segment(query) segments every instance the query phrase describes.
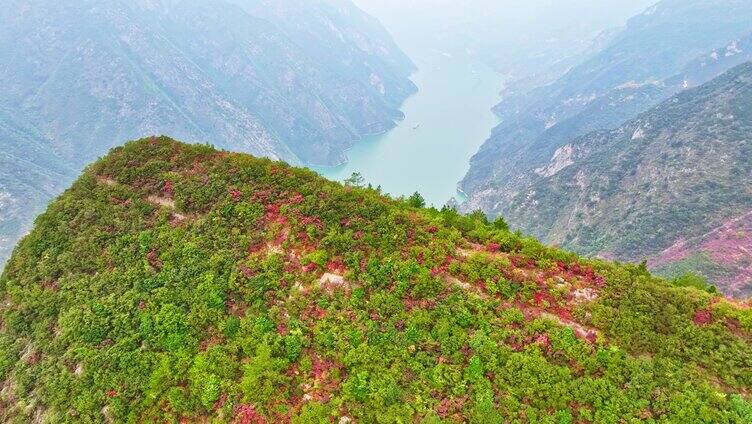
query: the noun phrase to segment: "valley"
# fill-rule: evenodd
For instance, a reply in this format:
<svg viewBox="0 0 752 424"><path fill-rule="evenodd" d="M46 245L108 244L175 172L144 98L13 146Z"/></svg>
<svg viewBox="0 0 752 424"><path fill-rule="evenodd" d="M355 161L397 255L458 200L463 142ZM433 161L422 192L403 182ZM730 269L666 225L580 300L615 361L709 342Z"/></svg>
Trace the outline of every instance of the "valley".
<svg viewBox="0 0 752 424"><path fill-rule="evenodd" d="M459 424L752 423L752 3L748 0L471 0L0 0L0 193L0 423Z"/></svg>
<svg viewBox="0 0 752 424"><path fill-rule="evenodd" d="M370 136L355 144L346 154L348 162L336 167L312 167L321 175L334 180L343 181L356 172L362 175L366 183L381 187L387 193L394 196L408 196L417 191L431 204L440 207L453 197L462 200L456 184L468 170L470 158L490 133L497 120L491 108L499 99L498 94L502 87L503 77L482 63L467 57L459 57L434 50L411 55L419 69L412 78L419 91L407 100L402 107L405 118L397 127L384 134Z"/></svg>

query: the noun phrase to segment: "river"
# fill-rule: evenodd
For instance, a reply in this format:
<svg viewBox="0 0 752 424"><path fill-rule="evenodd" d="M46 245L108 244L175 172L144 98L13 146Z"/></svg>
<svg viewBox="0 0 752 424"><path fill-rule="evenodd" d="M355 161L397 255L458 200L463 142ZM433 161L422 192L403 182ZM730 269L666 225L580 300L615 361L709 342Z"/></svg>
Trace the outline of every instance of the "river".
<svg viewBox="0 0 752 424"><path fill-rule="evenodd" d="M463 178L469 167L469 160L489 135L497 120L491 109L498 102L503 80L502 76L483 64L437 51L430 51L418 58L412 57L419 69L412 78L420 91L404 102L402 109L406 119L386 134L364 138L348 151L348 163L337 167L314 167L315 171L330 179L342 181L356 172L361 173L365 181L393 196L410 195L417 191L431 204L441 208L452 197L462 201L463 195L457 192L457 183Z"/></svg>

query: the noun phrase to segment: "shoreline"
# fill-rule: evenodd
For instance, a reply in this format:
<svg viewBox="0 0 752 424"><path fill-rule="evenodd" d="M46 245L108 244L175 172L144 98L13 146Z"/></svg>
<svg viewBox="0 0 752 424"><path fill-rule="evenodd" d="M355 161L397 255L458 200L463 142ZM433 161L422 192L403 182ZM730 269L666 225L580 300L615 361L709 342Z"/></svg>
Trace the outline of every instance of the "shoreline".
<svg viewBox="0 0 752 424"><path fill-rule="evenodd" d="M397 125L389 129L380 132L370 133L361 134L359 139L353 141L353 145L342 151L342 153L345 157L345 159L337 164L333 165L305 164L303 166L312 170L317 171L312 168L325 169L334 169L346 165L350 162L348 155L348 153L354 148L356 144L363 141L367 137L375 137L379 136L384 135L391 131L397 127Z"/></svg>
<svg viewBox="0 0 752 424"><path fill-rule="evenodd" d="M317 171L314 168L331 170L348 164L350 161L348 154L359 142L363 142L365 138L372 137L382 136L387 134L395 129L400 125L406 121L406 117L404 113L401 109L404 107L405 102L419 92L419 90L406 98L402 103L399 110L402 112L402 117L393 121L393 125L389 128L378 132L365 133L359 134L359 138L352 141L352 145L341 152L345 156L344 160L334 165L323 165L306 163L302 165L315 171Z"/></svg>

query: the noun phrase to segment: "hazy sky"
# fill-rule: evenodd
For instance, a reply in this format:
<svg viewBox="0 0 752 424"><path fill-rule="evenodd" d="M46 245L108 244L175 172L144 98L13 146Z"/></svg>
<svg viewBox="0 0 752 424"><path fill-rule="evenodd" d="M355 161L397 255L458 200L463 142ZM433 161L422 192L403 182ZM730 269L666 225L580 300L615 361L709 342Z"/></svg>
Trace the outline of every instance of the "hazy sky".
<svg viewBox="0 0 752 424"><path fill-rule="evenodd" d="M501 26L522 30L528 25L537 28L544 24L553 24L560 27L562 23L579 25L598 26L610 26L619 25L627 17L640 13L658 0L353 0L362 8L381 19L386 25L402 30L412 25L429 23L440 26L479 21L483 24L494 22Z"/></svg>
<svg viewBox="0 0 752 424"><path fill-rule="evenodd" d="M505 55L520 55L529 50L541 50L530 54L545 54L545 50L539 45L546 42L555 49L565 47L579 40L591 39L603 30L623 25L628 18L642 12L658 0L354 0L360 7L381 20L407 52L415 55L426 49L471 49L482 55L498 55L501 61Z"/></svg>

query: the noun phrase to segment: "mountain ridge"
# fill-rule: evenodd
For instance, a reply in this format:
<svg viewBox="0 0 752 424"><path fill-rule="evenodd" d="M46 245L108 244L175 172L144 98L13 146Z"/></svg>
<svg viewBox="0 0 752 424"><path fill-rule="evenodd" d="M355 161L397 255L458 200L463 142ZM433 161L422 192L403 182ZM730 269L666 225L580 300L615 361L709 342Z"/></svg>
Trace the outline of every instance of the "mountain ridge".
<svg viewBox="0 0 752 424"><path fill-rule="evenodd" d="M26 133L47 147L36 152L39 163L68 169L63 187L74 178L79 170L122 141L164 132L192 142L211 141L222 147L285 160L294 163L330 165L345 161L344 152L366 134L389 130L403 117L399 105L417 89L408 78L416 67L379 24L347 1L335 1L190 0L86 1L7 0L0 11L0 62L6 65L0 75L4 89L0 96L0 127L21 129L0 132L0 149L20 149L27 143ZM46 201L59 191L38 187L39 195L25 182L9 173L3 180L2 190L22 206L29 198L27 212L20 211L12 223L0 223L0 237L14 243ZM0 246L0 263L4 262L9 245Z"/></svg>
<svg viewBox="0 0 752 424"><path fill-rule="evenodd" d="M728 220L752 211L752 199L748 190L750 173L748 132L752 124L745 110L752 92L752 63L748 62L697 88L686 90L614 130L595 132L571 141L568 149L552 159L550 173L542 175L527 191L517 194L503 210L511 222L545 240L561 244L587 254L599 254L624 260L637 261L657 255L681 239L699 237ZM738 296L749 295L750 285L748 280L746 284L735 284ZM744 272L745 264L733 272ZM732 287L719 286L728 292Z"/></svg>
<svg viewBox="0 0 752 424"><path fill-rule="evenodd" d="M752 306L695 288L674 287L637 266L584 259L506 230L502 222L489 223L482 215L463 216L454 211L418 208L411 201L390 199L371 189L329 182L310 171L276 162L155 137L125 144L91 166L36 222L36 228L19 244L0 279L0 382L0 414L5 422L25 422L31 419L70 422L84 421L293 422L439 422L528 420L550 422L641 420L739 422L750 417Z"/></svg>
<svg viewBox="0 0 752 424"><path fill-rule="evenodd" d="M471 161L471 167L459 187L471 197L466 210L480 208L493 215L494 204L508 199L504 196L523 187L527 182L521 174L534 170L570 139L595 130L612 128L657 104L684 88L682 72L692 69L692 65L721 46L727 46L735 40L748 40L752 25L752 9L746 1L724 0L723 5L707 0L677 2L664 0L658 3L653 13L644 13L633 18L619 34L613 36L597 53L588 55L585 60L553 83L537 89L523 92L506 99L495 109L502 121ZM687 81L692 84L704 83L741 62L750 55L748 51L736 58L720 55L720 68L707 74L697 73L699 81ZM501 198L493 192L502 191Z"/></svg>

